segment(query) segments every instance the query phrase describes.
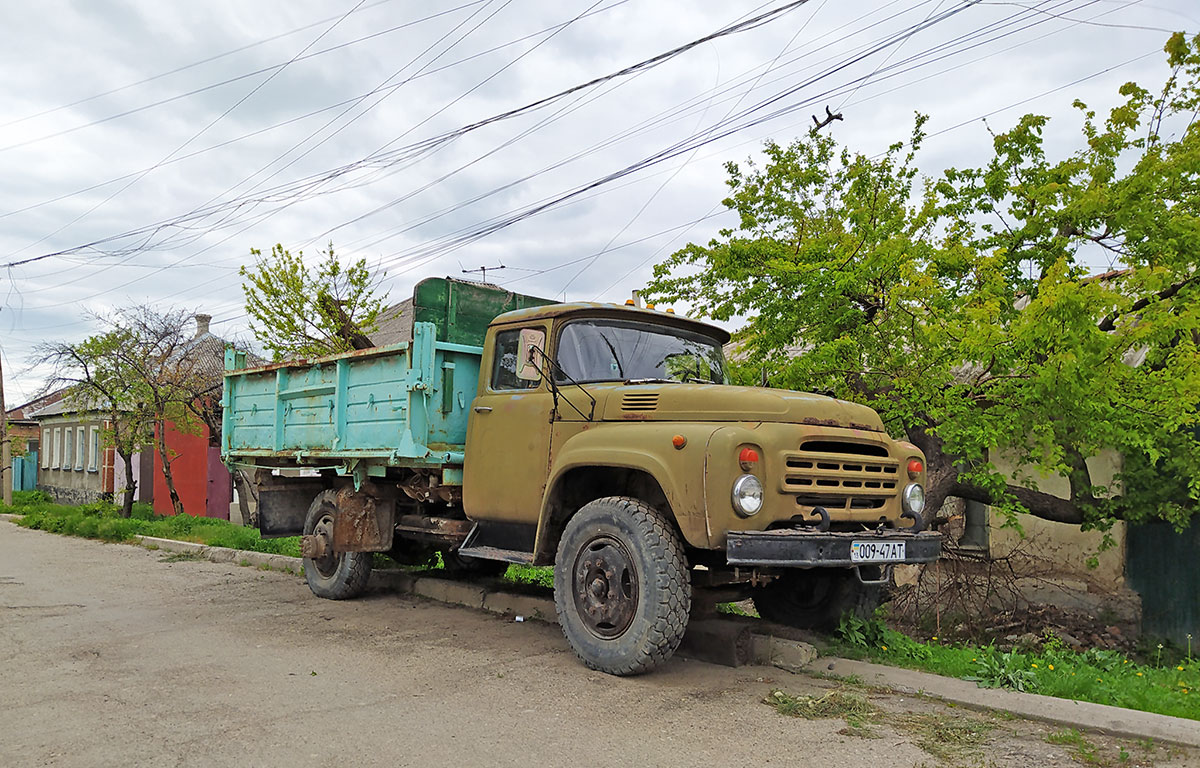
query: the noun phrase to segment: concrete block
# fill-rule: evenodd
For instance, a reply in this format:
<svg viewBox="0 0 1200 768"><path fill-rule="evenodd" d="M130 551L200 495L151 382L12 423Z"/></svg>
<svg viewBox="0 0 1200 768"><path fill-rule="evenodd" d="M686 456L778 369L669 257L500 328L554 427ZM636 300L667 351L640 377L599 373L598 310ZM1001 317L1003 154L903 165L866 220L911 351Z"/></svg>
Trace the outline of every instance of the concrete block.
<svg viewBox="0 0 1200 768"><path fill-rule="evenodd" d="M465 583L427 577L416 578L412 593L431 599L476 608L482 608L486 592L485 588Z"/></svg>
<svg viewBox="0 0 1200 768"><path fill-rule="evenodd" d="M529 619L537 619L550 622L557 622L556 611L553 599L539 596L500 591L490 591L484 595L482 606L485 610L495 613L515 616L519 615Z"/></svg>
<svg viewBox="0 0 1200 768"><path fill-rule="evenodd" d="M799 672L809 667L818 656L815 646L805 642L780 638L769 635L753 634L751 640L750 654L756 664L767 666L772 666L792 672Z"/></svg>
<svg viewBox="0 0 1200 768"><path fill-rule="evenodd" d="M743 666L754 661L752 644L754 636L749 627L733 621L714 618L715 619L694 619L690 621L678 651L680 655L688 658L731 667Z"/></svg>
<svg viewBox="0 0 1200 768"><path fill-rule="evenodd" d="M2 520L14 523L23 518L23 515L5 513L0 515L0 520Z"/></svg>

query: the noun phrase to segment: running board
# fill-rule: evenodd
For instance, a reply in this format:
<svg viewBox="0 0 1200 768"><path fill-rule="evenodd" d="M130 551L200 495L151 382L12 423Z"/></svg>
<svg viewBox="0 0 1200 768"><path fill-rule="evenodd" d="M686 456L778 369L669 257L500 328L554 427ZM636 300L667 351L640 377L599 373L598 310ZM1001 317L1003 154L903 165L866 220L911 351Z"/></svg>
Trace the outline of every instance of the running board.
<svg viewBox="0 0 1200 768"><path fill-rule="evenodd" d="M491 546L486 543L478 543L482 533L487 532L486 528L481 529L480 524L476 524L456 552L460 555L481 559L529 565L534 562L534 554L527 551Z"/></svg>

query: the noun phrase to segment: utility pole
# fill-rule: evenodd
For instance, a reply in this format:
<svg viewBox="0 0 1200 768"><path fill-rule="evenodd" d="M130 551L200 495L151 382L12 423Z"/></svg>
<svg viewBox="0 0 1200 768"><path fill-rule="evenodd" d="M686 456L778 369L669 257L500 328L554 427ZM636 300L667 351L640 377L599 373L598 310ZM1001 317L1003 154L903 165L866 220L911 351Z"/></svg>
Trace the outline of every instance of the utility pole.
<svg viewBox="0 0 1200 768"><path fill-rule="evenodd" d="M478 273L482 273L482 282L486 284L487 283L486 274L489 269L494 271L506 268L502 263L498 266L494 267L488 267L484 266L477 269L473 269L469 270L465 268L461 271L466 274Z"/></svg>
<svg viewBox="0 0 1200 768"><path fill-rule="evenodd" d="M12 463L10 441L4 395L3 371L2 362L3 356L0 352L0 488L2 488L2 501L7 506L12 506Z"/></svg>

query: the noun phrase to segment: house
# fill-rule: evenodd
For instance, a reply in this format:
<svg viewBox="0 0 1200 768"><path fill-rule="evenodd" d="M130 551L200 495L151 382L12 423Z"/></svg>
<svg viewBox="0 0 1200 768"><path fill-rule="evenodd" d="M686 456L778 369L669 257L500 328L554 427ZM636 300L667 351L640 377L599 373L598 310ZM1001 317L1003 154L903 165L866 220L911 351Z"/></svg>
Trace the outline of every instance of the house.
<svg viewBox="0 0 1200 768"><path fill-rule="evenodd" d="M224 375L224 350L230 343L210 332L211 315L199 313L195 316L196 328L194 336L184 344L180 354L187 357L192 371L198 375L202 389L197 404L208 416L189 428L168 420L165 425L165 442L174 484L186 514L227 519L233 494L232 475L222 461L220 454L220 404ZM165 480L161 455L155 450L152 457L153 471L153 501L155 513L162 515L175 514ZM264 364L265 360L251 354L251 365Z"/></svg>
<svg viewBox="0 0 1200 768"><path fill-rule="evenodd" d="M39 452L42 443L41 434L37 421L30 416L37 409L53 404L62 398L66 390L57 390L5 412L9 432L12 463L12 487L13 491L32 490L36 488L38 479Z"/></svg>
<svg viewBox="0 0 1200 768"><path fill-rule="evenodd" d="M56 502L66 504L85 504L112 498L114 491L114 450L103 446L101 432L112 425L99 403L78 403L68 396L60 398L25 415L35 421L40 434L39 466L37 488L50 494Z"/></svg>

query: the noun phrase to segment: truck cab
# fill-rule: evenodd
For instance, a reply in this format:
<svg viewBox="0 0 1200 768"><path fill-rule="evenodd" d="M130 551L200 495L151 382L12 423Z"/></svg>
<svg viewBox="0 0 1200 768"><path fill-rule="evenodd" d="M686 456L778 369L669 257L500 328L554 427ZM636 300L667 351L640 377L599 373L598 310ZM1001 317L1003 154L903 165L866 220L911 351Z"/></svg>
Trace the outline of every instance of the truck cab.
<svg viewBox="0 0 1200 768"><path fill-rule="evenodd" d="M477 525L462 551L538 564L555 564L560 622L577 625L575 643L585 645L589 634L603 637L606 616L636 614L610 605L625 599L605 575L641 584L651 563L638 563L631 544L611 545L618 537L602 534L563 548L564 534L577 513L600 500L611 517L634 505L643 506L678 538L689 570L704 569L679 581L747 588L764 614L789 624L829 630L845 609L869 607L895 563L928 562L940 554L940 536L922 532L924 457L915 446L889 439L877 414L867 407L819 395L727 385L722 348L730 336L720 328L667 313L627 306L577 303L531 308L501 315L490 326L468 431L463 500L464 512Z"/></svg>

